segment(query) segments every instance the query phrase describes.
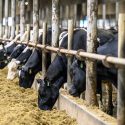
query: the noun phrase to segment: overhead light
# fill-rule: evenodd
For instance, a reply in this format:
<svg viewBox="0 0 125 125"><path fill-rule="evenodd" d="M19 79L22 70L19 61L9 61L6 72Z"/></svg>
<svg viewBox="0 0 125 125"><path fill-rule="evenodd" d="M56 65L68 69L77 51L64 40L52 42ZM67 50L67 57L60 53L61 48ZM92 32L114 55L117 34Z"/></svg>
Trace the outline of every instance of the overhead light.
<svg viewBox="0 0 125 125"><path fill-rule="evenodd" d="M30 3L26 2L25 1L25 5L28 5Z"/></svg>

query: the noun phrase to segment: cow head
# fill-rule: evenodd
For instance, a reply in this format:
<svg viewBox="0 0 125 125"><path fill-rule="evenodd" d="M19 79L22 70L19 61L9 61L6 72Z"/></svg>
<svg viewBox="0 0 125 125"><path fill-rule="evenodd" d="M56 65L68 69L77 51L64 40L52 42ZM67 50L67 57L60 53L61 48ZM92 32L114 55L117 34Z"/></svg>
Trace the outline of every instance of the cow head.
<svg viewBox="0 0 125 125"><path fill-rule="evenodd" d="M39 80L40 88L39 86L38 95L38 105L40 109L45 110L51 110L53 107L59 95L59 90L61 86L62 86L65 81L65 79L62 75L61 77L57 79L57 80L52 83L50 83L47 79L41 80Z"/></svg>
<svg viewBox="0 0 125 125"><path fill-rule="evenodd" d="M7 56L5 49L1 49L0 52L0 69L3 69L7 64L8 63Z"/></svg>
<svg viewBox="0 0 125 125"><path fill-rule="evenodd" d="M83 62L76 60L75 60L72 65L70 70L70 74L72 79L72 85L70 89L69 88L69 93L74 96L78 96L79 97L82 92L85 91L86 79L86 75L84 70L85 68Z"/></svg>
<svg viewBox="0 0 125 125"><path fill-rule="evenodd" d="M21 67L23 68L19 71L19 85L22 87L27 88L31 88L33 82L35 77L35 75L32 71L32 69L26 69L25 67Z"/></svg>
<svg viewBox="0 0 125 125"><path fill-rule="evenodd" d="M12 59L10 63L8 65L8 70L7 79L12 80L16 78L18 74L18 67L20 62L15 59Z"/></svg>
<svg viewBox="0 0 125 125"><path fill-rule="evenodd" d="M33 82L36 74L40 71L42 70L42 65L41 67L42 62L41 57L41 51L40 51L36 49L35 49L29 58L27 62L21 69L19 72L19 85L22 87L27 88L31 88Z"/></svg>

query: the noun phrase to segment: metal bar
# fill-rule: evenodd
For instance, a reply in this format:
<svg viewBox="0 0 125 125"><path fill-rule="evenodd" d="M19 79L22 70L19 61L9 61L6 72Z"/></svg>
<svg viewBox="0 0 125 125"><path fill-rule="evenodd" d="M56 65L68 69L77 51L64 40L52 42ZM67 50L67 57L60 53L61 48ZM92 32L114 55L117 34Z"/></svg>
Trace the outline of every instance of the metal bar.
<svg viewBox="0 0 125 125"><path fill-rule="evenodd" d="M25 31L25 0L21 0L20 3L20 33L22 37Z"/></svg>
<svg viewBox="0 0 125 125"><path fill-rule="evenodd" d="M39 31L39 10L38 9L39 5L38 0L33 0L33 42L37 43L38 39Z"/></svg>
<svg viewBox="0 0 125 125"><path fill-rule="evenodd" d="M118 92L117 103L118 101L117 115L118 125L125 125L125 67L121 69L118 69ZM118 48L118 57L123 58L125 58L125 51L124 53L125 47L125 14L120 14L119 17L119 34L118 39L119 37Z"/></svg>
<svg viewBox="0 0 125 125"><path fill-rule="evenodd" d="M73 20L68 20L68 50L71 50L72 49L72 45L73 33L73 29L74 23L73 25ZM71 85L71 81L70 72L70 67L72 63L72 58L73 57L69 56L67 62L68 62L67 65L67 88L69 89Z"/></svg>
<svg viewBox="0 0 125 125"><path fill-rule="evenodd" d="M12 21L11 34L11 38L9 39L13 39L15 37L15 33L16 23L16 0L11 0L11 13Z"/></svg>
<svg viewBox="0 0 125 125"><path fill-rule="evenodd" d="M79 52L79 56L83 58L84 59L85 57L85 59L100 60L98 61L106 60L106 62L114 64L118 67L121 68L125 66L125 60L124 58L120 58L108 56L108 57L104 55L95 54L93 53L83 52ZM28 45L33 47L35 47L35 46L43 50L43 49L46 50L54 52L52 53L57 53L59 50L60 49L56 47L46 46L46 49L44 45L39 44L35 45L35 43L29 43ZM61 49L60 52L64 54L68 54L71 55L76 56L77 52L76 50ZM10 39L6 39L0 38L0 42L2 39L3 43L4 41L8 41ZM27 41L26 42L22 42L22 43L23 44L27 45ZM16 41L17 43L21 43L21 42L20 41Z"/></svg>
<svg viewBox="0 0 125 125"><path fill-rule="evenodd" d="M46 72L46 61L47 63L46 59L47 60L45 51L43 51L42 54L42 75L44 76ZM43 34L42 43L45 47L46 42L46 38L47 28L47 23L45 22L43 22Z"/></svg>
<svg viewBox="0 0 125 125"><path fill-rule="evenodd" d="M2 37L3 33L2 25L3 13L2 8L3 10L3 0L0 0L0 37Z"/></svg>
<svg viewBox="0 0 125 125"><path fill-rule="evenodd" d="M116 27L118 30L118 22L119 10L119 2L120 1L116 0Z"/></svg>
<svg viewBox="0 0 125 125"><path fill-rule="evenodd" d="M52 47L57 47L58 45L59 31L59 0L52 0ZM53 58L54 59L56 55L54 54L52 54L51 59L53 62Z"/></svg>
<svg viewBox="0 0 125 125"><path fill-rule="evenodd" d="M15 32L16 36L19 34L19 24L16 24L16 34Z"/></svg>
<svg viewBox="0 0 125 125"><path fill-rule="evenodd" d="M9 0L5 0L5 9L4 7L5 11L4 9L5 13L5 38L8 38L8 14L9 4Z"/></svg>
<svg viewBox="0 0 125 125"><path fill-rule="evenodd" d="M27 41L31 40L30 39L30 24L27 24L27 32L28 32L26 40Z"/></svg>
<svg viewBox="0 0 125 125"><path fill-rule="evenodd" d="M102 8L102 12L103 22L103 29L105 29L105 25L106 17L106 0L103 0Z"/></svg>
<svg viewBox="0 0 125 125"><path fill-rule="evenodd" d="M96 53L97 49L97 7L98 5L97 0L91 0L87 1L87 15L88 19L87 36L87 52L92 53ZM86 89L85 98L87 102L88 105L95 105L97 106L98 104L96 94L96 62L91 60L87 59L86 64Z"/></svg>

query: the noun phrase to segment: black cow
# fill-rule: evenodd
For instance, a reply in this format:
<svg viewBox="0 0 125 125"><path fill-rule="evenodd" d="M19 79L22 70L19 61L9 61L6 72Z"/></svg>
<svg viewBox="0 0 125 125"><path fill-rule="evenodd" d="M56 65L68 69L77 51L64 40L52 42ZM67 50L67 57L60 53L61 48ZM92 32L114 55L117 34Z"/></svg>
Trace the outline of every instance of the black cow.
<svg viewBox="0 0 125 125"><path fill-rule="evenodd" d="M75 60L72 65L71 68L70 72L72 79L72 86L69 91L69 92L71 95L79 97L82 92L85 91L86 87L85 88L86 84L86 72L85 63L81 61L77 60ZM114 85L117 89L117 69L113 68L108 68L103 65L101 61L97 61L97 93L100 93L100 95L102 91L101 90L101 85L102 81L108 81L114 84ZM114 39L113 39L105 44L99 47L98 46L97 53L99 54L106 55L110 55L116 57L118 56L118 37L119 36L115 35ZM108 114L112 114L112 111L108 111L111 112ZM110 104L112 104L111 102Z"/></svg>
<svg viewBox="0 0 125 125"><path fill-rule="evenodd" d="M48 82L50 86L46 86L49 87L51 87L53 83L54 84L54 86L56 81L56 85L58 80L60 77L64 77L62 78L64 79L62 85L65 81L66 83L67 76L66 78L67 74L67 59L65 55L63 53L62 56L57 55L53 62L52 63L49 67L45 76L44 80L44 84L48 84ZM86 31L84 30L75 30L74 32L72 48L73 50L77 50L82 49L86 51ZM98 46L103 44L107 42L108 41L110 40L108 39L113 39L114 35L113 34L109 32L105 32L104 30L99 30L98 36L100 40L99 41ZM43 90L42 93L40 90L42 87L40 87L39 92L39 95L38 104L41 109L44 109L44 106L43 106L45 103L41 103L41 100L44 100L45 102L44 98L46 98L47 94L48 93L44 93L42 95ZM68 35L67 37L66 35L63 39L61 44L60 47L67 48ZM51 105L52 106L48 105L48 109L52 108L52 107L54 104L56 100L55 98L55 101L51 102L49 102L51 103L47 102L46 103L47 106L48 103L51 104ZM48 101L52 100L51 99L49 100L53 95L49 96L48 94L48 100L45 100ZM40 85L43 86L42 82ZM46 96L43 96L44 95Z"/></svg>
<svg viewBox="0 0 125 125"><path fill-rule="evenodd" d="M42 53L41 49L34 49L34 50L27 62L22 68L19 74L19 85L22 87L27 88L31 88L32 85L36 74L40 71L42 70ZM51 29L50 29L47 31L46 44L51 45ZM47 67L49 66L51 62L51 58L49 53L47 53L47 58L48 58L46 66ZM38 43L42 43L42 34L39 39Z"/></svg>
<svg viewBox="0 0 125 125"><path fill-rule="evenodd" d="M29 88L31 87L34 80L35 76L38 72L42 70L41 64L42 64L41 56L42 58L41 50L35 49L34 49L31 55L26 63L21 69L21 71L19 71L19 84L20 86L25 88Z"/></svg>

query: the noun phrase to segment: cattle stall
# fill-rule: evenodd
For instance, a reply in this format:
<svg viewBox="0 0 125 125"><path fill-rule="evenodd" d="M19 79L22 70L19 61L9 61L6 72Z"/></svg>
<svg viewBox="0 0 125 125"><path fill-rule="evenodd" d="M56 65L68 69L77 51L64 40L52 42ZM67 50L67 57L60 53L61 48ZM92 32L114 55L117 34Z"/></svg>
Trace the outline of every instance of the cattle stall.
<svg viewBox="0 0 125 125"><path fill-rule="evenodd" d="M77 0L78 1L72 0L72 5L70 0L66 1L60 0L45 1L45 0L10 0L0 0L0 42L3 44L9 41L13 40L17 44L24 46L32 47L34 52L39 48L42 52L41 58L42 60L41 64L42 68L42 74L41 76L43 79L47 77L48 69L46 65L49 58L46 54L51 53L51 65L57 57L61 58L65 55L67 61L66 82L63 88L59 91L60 93L55 105L57 109L61 110L65 110L70 116L76 119L79 125L94 125L92 124L101 125L125 125L125 99L124 94L125 90L124 79L124 68L125 64L124 53L125 31L125 0L104 0L100 1L96 0L83 0L85 1ZM96 90L98 82L97 76L99 71L98 66L98 61L105 66L104 71L110 71L113 67L113 74L114 70L119 73L116 74L118 84L117 87L117 116L118 117L114 118L106 114L99 109L99 104ZM101 24L102 28L107 30L107 27L115 27L116 30L118 30L118 45L118 57L108 54L107 55L98 53L99 49L97 48L98 36L98 30L100 22L102 22ZM73 62L73 57L79 61L85 62L85 71L86 83L85 100L79 98L71 97L68 93L72 85L72 79L70 73L70 69ZM82 49L73 49L73 39L75 33L78 29L82 29L86 34L86 50ZM59 34L62 29L67 31L67 48L59 46ZM49 27L52 33L51 44L47 44L47 33ZM42 27L42 45L39 41L39 31ZM33 27L33 40L30 39L30 31ZM81 26L80 21L87 22L87 30L85 24ZM109 85L108 88L111 93L108 93L112 95L112 85ZM16 39L17 34L20 34L20 40ZM49 82L47 80L47 86L51 86ZM11 22L11 29L8 23ZM26 40L24 37L27 33ZM10 14L9 8L12 10ZM11 17L10 22L9 20L9 16ZM112 100L112 97L107 97ZM9 34L9 27L11 31ZM32 73L34 71L28 70ZM81 19L82 17L87 19ZM75 123L69 123L70 125ZM64 69L65 66L62 64ZM81 68L83 66L80 64ZM66 85L66 90L64 89Z"/></svg>

